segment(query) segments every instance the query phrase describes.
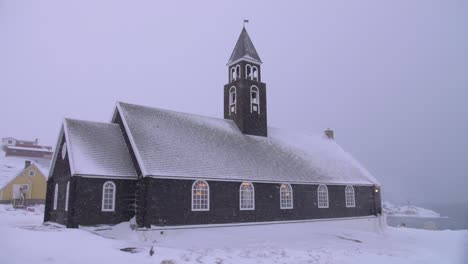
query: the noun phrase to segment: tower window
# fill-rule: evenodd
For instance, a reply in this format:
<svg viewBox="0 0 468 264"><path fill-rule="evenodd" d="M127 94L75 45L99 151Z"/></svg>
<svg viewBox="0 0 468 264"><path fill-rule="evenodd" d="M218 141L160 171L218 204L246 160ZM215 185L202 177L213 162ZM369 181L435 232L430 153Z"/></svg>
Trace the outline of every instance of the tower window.
<svg viewBox="0 0 468 264"><path fill-rule="evenodd" d="M260 114L260 103L259 94L259 90L256 86L252 86L250 90L251 96L251 113L255 112L259 114Z"/></svg>
<svg viewBox="0 0 468 264"><path fill-rule="evenodd" d="M248 63L246 66L246 79L252 79L252 68Z"/></svg>
<svg viewBox="0 0 468 264"><path fill-rule="evenodd" d="M236 113L236 86L235 88L234 86L230 88L229 93L229 116L232 113Z"/></svg>
<svg viewBox="0 0 468 264"><path fill-rule="evenodd" d="M237 75L236 79L240 79L241 75L240 71L240 67L238 64L236 67L236 77Z"/></svg>
<svg viewBox="0 0 468 264"><path fill-rule="evenodd" d="M253 80L258 81L259 81L258 75L258 71L257 67L253 66L252 69Z"/></svg>
<svg viewBox="0 0 468 264"><path fill-rule="evenodd" d="M231 81L233 81L237 79L236 72L236 71L235 67L232 67L231 70Z"/></svg>

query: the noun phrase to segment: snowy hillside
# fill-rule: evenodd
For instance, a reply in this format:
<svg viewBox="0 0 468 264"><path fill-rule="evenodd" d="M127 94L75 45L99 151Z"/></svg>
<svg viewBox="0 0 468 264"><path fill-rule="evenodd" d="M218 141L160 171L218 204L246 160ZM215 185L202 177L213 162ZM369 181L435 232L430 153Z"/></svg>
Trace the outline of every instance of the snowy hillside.
<svg viewBox="0 0 468 264"><path fill-rule="evenodd" d="M383 207L384 213L388 216L398 216L411 217L432 218L436 218L440 217L440 214L429 209L427 209L419 207L412 205L396 205L389 202L383 202Z"/></svg>
<svg viewBox="0 0 468 264"><path fill-rule="evenodd" d="M13 156L6 157L4 152L0 150L0 188L2 187L11 180L24 168L26 159L33 162L33 163L37 164L40 170L48 176L50 160L38 158L18 157L11 157Z"/></svg>
<svg viewBox="0 0 468 264"><path fill-rule="evenodd" d="M457 264L468 263L465 251L468 246L468 230L458 231L429 231L406 228L387 228L381 232L375 232L376 225L366 225L372 228L366 228L358 221L336 223L327 221L306 223L214 228L189 229L157 231L132 231L128 222L113 226L90 227L83 229L68 229L51 225L42 225L43 207L36 207L34 212L14 210L9 206L0 205L0 234L8 239L0 239L0 263L33 263L37 264L54 263L66 264L71 263L101 264L105 263L120 264L137 263L141 264L212 263L224 264L275 263L290 263L294 264L307 263L357 263L361 264L372 263L384 264L389 263L446 263ZM149 252L153 246L154 255L150 257Z"/></svg>

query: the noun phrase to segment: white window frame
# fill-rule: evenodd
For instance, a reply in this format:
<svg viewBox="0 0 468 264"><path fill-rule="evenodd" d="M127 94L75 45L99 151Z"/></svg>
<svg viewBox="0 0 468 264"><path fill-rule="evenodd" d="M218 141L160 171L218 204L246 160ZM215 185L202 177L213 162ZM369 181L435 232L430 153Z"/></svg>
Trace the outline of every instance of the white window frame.
<svg viewBox="0 0 468 264"><path fill-rule="evenodd" d="M17 199L15 195L15 190L19 190L17 191L20 192L21 188L22 190L25 185L27 188L26 192L24 193L25 195L24 199L27 199L30 193L31 187L31 185L29 184L13 184L12 191L12 197L15 199Z"/></svg>
<svg viewBox="0 0 468 264"><path fill-rule="evenodd" d="M245 79L248 79L253 80L253 76L252 67L250 64L246 64L245 67L245 77L246 75ZM248 70L250 70L250 75L248 71Z"/></svg>
<svg viewBox="0 0 468 264"><path fill-rule="evenodd" d="M256 66L252 66L252 80L257 81L259 81L259 75L258 68Z"/></svg>
<svg viewBox="0 0 468 264"><path fill-rule="evenodd" d="M210 209L210 190L209 185L206 181L202 180L197 180L192 184L191 195L191 210L194 211L209 211ZM202 202L200 201L204 200L202 198L196 199L194 199L194 196L199 194L196 194L196 191L206 191L206 208L201 208ZM204 183L207 189L203 189L199 188L195 189L195 188L198 183ZM196 206L195 202L199 202L198 206Z"/></svg>
<svg viewBox="0 0 468 264"><path fill-rule="evenodd" d="M291 185L289 184L281 184L280 187L280 209L293 209L293 190ZM290 193L290 200L288 197L287 193ZM286 190L284 189L283 188L284 185L286 188Z"/></svg>
<svg viewBox="0 0 468 264"><path fill-rule="evenodd" d="M257 108L257 113L260 114L260 91L258 87L256 86L251 86L250 89L250 112L253 113L253 99L252 94L255 93L256 93L257 103L256 102Z"/></svg>
<svg viewBox="0 0 468 264"><path fill-rule="evenodd" d="M323 185L319 185L317 189L317 200L318 208L329 208L329 201L328 190L327 186L322 184Z"/></svg>
<svg viewBox="0 0 468 264"><path fill-rule="evenodd" d="M237 78L235 78L236 72L235 66L231 68L230 75L230 80L231 82L237 80Z"/></svg>
<svg viewBox="0 0 468 264"><path fill-rule="evenodd" d="M232 112L236 113L237 111L237 106L236 108L237 102L237 97L236 88L237 87L233 86L229 89L229 115L231 115L231 111ZM234 107L234 111L232 111L232 107ZM234 98L234 100L232 99ZM234 94L234 97L233 96Z"/></svg>
<svg viewBox="0 0 468 264"><path fill-rule="evenodd" d="M57 210L58 196L58 183L55 184L54 193L53 208L53 210Z"/></svg>
<svg viewBox="0 0 468 264"><path fill-rule="evenodd" d="M236 68L236 73L237 77L236 80L241 78L241 74L240 65L237 65Z"/></svg>
<svg viewBox="0 0 468 264"><path fill-rule="evenodd" d="M66 143L65 141L62 147L61 152L62 159L65 159L66 158L67 150Z"/></svg>
<svg viewBox="0 0 468 264"><path fill-rule="evenodd" d="M101 208L103 212L114 212L115 210L115 204L116 190L116 186L114 182L110 181L106 181L103 185L102 190L102 208ZM105 208L105 202L106 200L105 195L106 185L108 185L109 183L112 187L113 192L112 195L112 204L111 208Z"/></svg>
<svg viewBox="0 0 468 264"><path fill-rule="evenodd" d="M240 184L239 193L239 206L240 210L255 210L255 192L254 185L250 182L244 182ZM246 187L250 189L243 189L243 187ZM251 204L251 206L250 207L247 205ZM242 203L245 202L247 203Z"/></svg>
<svg viewBox="0 0 468 264"><path fill-rule="evenodd" d="M65 205L65 211L68 211L69 201L69 191L70 183L68 180L66 187Z"/></svg>
<svg viewBox="0 0 468 264"><path fill-rule="evenodd" d="M355 207L355 194L354 187L350 185L347 185L345 189L345 199L346 207L350 208L351 207Z"/></svg>
<svg viewBox="0 0 468 264"><path fill-rule="evenodd" d="M35 176L36 175L34 170L29 170L29 176Z"/></svg>

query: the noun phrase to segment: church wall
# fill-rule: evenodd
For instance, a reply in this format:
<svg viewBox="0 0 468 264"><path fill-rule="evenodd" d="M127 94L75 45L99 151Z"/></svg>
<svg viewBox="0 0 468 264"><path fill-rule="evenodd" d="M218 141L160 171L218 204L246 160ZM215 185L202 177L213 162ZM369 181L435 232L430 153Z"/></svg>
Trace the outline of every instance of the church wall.
<svg viewBox="0 0 468 264"><path fill-rule="evenodd" d="M52 176L47 182L46 198L44 218L44 222L50 221L65 225L67 222L70 209L67 213L65 210L65 206L66 188L67 182L71 180L71 171L69 166L68 153L65 158L66 159L62 159L62 147L64 143L65 136L63 136L58 149L57 158L54 165L53 169ZM57 208L55 211L53 207L55 184L58 184L58 193ZM69 187L72 189L72 186Z"/></svg>
<svg viewBox="0 0 468 264"><path fill-rule="evenodd" d="M253 183L255 190L255 210L239 210L239 189L241 182L207 181L210 189L210 211L191 211L191 191L193 180L172 180L149 178L148 183L147 208L145 226L156 225L161 226L236 223L273 221L304 220L311 219L368 216L376 214L374 199L373 186L354 186L355 191L356 207L352 208L345 208L345 185L327 185L329 194L329 208L317 208L317 191L318 185L304 185L292 184L293 192L293 209L280 209L280 184L264 183Z"/></svg>
<svg viewBox="0 0 468 264"><path fill-rule="evenodd" d="M89 178L74 176L73 178L75 185L73 207L73 218L68 224L72 227L76 227L79 225L113 224L115 224L126 221L129 221L134 215L133 205L136 188L136 180L109 179L99 178ZM102 211L102 202L103 184L108 181L112 181L116 187L115 211L110 212L106 211Z"/></svg>

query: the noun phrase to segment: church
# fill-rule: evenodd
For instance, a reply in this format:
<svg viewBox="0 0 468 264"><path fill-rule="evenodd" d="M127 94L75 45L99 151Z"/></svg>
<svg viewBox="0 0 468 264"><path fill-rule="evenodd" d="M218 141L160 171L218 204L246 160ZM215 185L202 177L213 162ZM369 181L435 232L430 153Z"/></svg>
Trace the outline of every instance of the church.
<svg viewBox="0 0 468 264"><path fill-rule="evenodd" d="M135 218L137 226L142 228L250 224L378 217L382 213L380 184L363 166L337 144L332 129L316 135L269 127L267 123L267 107L266 84L262 81L261 60L245 28L243 28L228 63L228 83L224 87L224 118L214 118L121 102L117 102L109 123L67 119L63 121L48 178L44 221L57 223L73 228L83 225L115 224Z"/></svg>

